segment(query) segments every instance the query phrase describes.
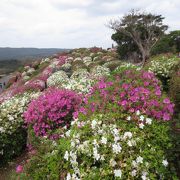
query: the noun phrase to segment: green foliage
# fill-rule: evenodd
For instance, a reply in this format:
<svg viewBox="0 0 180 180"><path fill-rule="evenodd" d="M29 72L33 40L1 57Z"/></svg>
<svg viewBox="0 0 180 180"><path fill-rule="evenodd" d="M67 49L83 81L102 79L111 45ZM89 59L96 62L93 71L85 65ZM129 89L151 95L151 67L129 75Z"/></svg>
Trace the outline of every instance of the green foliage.
<svg viewBox="0 0 180 180"><path fill-rule="evenodd" d="M147 59L149 59L150 53L150 51L154 45L162 36L166 30L167 30L168 26L163 24L163 19L165 18L160 15L157 15L149 13L141 12L133 10L132 11L125 15L124 15L122 19L119 19L114 21L110 21L109 25L111 29L115 30L115 32L112 36L112 39L116 41L119 47L118 49L121 57L121 52L123 56L127 56L129 52L132 56L132 52L136 52L136 57L137 59L140 54L143 62L144 64Z"/></svg>
<svg viewBox="0 0 180 180"><path fill-rule="evenodd" d="M172 31L169 33L163 36L152 49L151 52L152 55L154 55L158 54L171 52L172 53L176 53L180 51L180 31L178 30L176 31Z"/></svg>
<svg viewBox="0 0 180 180"><path fill-rule="evenodd" d="M176 106L177 111L179 111L180 107L180 71L176 71L178 72L174 72L170 80L169 85L169 92L170 96L173 100ZM180 66L180 63L179 64Z"/></svg>
<svg viewBox="0 0 180 180"><path fill-rule="evenodd" d="M174 55L170 55L172 54L168 55L159 55L152 58L150 62L145 68L146 69L154 73L160 79L163 84L163 89L167 91L169 88L168 83L172 73L174 72L174 68L178 66L179 60L179 58Z"/></svg>
<svg viewBox="0 0 180 180"><path fill-rule="evenodd" d="M137 53L140 54L138 47L134 41L128 36L121 32L117 32L113 34L112 35L111 37L118 45L117 51L121 59L129 59L131 55L135 52L139 52Z"/></svg>
<svg viewBox="0 0 180 180"><path fill-rule="evenodd" d="M9 161L14 157L20 154L26 145L27 134L25 129L23 128L24 122L22 117L23 115L24 110L26 109L27 105L33 97L35 97L39 94L28 93L22 94L24 95L14 97L9 100L4 101L0 106L0 166Z"/></svg>

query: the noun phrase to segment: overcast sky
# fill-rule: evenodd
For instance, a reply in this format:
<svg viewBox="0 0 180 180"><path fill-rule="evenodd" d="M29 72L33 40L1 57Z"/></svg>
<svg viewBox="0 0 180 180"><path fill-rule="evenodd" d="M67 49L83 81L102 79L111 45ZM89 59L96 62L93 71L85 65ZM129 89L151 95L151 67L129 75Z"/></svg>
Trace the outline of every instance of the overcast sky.
<svg viewBox="0 0 180 180"><path fill-rule="evenodd" d="M169 30L173 30L180 29L180 0L0 0L0 47L31 47L54 48L70 48L87 47L98 46L106 48L111 46L112 42L111 37L112 31L105 26L108 22L111 19L123 16L127 12L132 9L140 9L157 14L162 14L165 18L164 22L170 26Z"/></svg>

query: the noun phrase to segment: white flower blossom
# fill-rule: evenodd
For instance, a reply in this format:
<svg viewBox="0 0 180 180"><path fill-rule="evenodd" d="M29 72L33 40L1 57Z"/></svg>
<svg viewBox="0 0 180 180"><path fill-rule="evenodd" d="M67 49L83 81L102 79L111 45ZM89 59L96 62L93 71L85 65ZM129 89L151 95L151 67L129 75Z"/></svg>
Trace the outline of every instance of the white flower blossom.
<svg viewBox="0 0 180 180"><path fill-rule="evenodd" d="M115 169L114 172L114 176L116 177L120 177L120 179L122 175L122 171L119 169Z"/></svg>
<svg viewBox="0 0 180 180"><path fill-rule="evenodd" d="M110 166L113 167L117 164L115 160L113 159L111 159L110 162Z"/></svg>
<svg viewBox="0 0 180 180"><path fill-rule="evenodd" d="M142 114L140 117L140 121L143 121L144 120L144 116Z"/></svg>
<svg viewBox="0 0 180 180"><path fill-rule="evenodd" d="M146 123L150 125L152 124L152 119L150 118L146 118Z"/></svg>
<svg viewBox="0 0 180 180"><path fill-rule="evenodd" d="M101 143L103 144L107 144L107 138L103 137L102 136Z"/></svg>
<svg viewBox="0 0 180 180"><path fill-rule="evenodd" d="M116 155L117 154L121 152L122 148L118 142L117 144L114 144L112 145L113 151Z"/></svg>
<svg viewBox="0 0 180 180"><path fill-rule="evenodd" d="M93 120L91 124L92 129L96 129L95 128L97 124L97 121L95 120Z"/></svg>
<svg viewBox="0 0 180 180"><path fill-rule="evenodd" d="M131 174L133 177L136 176L137 172L138 171L134 170L131 172Z"/></svg>
<svg viewBox="0 0 180 180"><path fill-rule="evenodd" d="M162 161L162 163L166 168L168 165L168 161L166 159Z"/></svg>
<svg viewBox="0 0 180 180"><path fill-rule="evenodd" d="M139 126L140 129L143 129L144 128L144 124L142 123L140 123Z"/></svg>
<svg viewBox="0 0 180 180"><path fill-rule="evenodd" d="M64 157L64 158L67 162L69 158L69 154L68 151L66 151Z"/></svg>
<svg viewBox="0 0 180 180"><path fill-rule="evenodd" d="M136 160L137 163L143 163L143 158L140 156L138 156Z"/></svg>
<svg viewBox="0 0 180 180"><path fill-rule="evenodd" d="M138 116L140 115L140 111L138 109L136 112L137 117Z"/></svg>
<svg viewBox="0 0 180 180"><path fill-rule="evenodd" d="M129 122L131 120L131 116L128 116L127 119Z"/></svg>

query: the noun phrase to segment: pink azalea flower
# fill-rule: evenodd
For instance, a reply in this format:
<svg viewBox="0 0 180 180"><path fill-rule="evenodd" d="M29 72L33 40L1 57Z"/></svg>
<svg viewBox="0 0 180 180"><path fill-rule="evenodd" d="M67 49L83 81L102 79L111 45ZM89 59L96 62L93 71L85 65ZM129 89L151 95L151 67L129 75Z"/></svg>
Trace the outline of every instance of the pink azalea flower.
<svg viewBox="0 0 180 180"><path fill-rule="evenodd" d="M16 167L16 173L22 173L23 171L23 166L19 165Z"/></svg>

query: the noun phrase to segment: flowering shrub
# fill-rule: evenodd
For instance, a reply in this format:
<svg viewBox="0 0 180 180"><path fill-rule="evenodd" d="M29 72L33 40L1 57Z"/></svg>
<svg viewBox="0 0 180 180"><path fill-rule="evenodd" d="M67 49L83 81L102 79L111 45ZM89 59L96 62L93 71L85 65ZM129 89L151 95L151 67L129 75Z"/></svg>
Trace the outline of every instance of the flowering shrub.
<svg viewBox="0 0 180 180"><path fill-rule="evenodd" d="M166 90L168 89L168 81L170 78L171 73L172 75L173 70L178 64L179 58L178 58L174 56L169 57L167 56L161 56L163 55L159 56L153 59L152 60L148 66L146 67L150 72L154 72L157 77L162 81L165 91Z"/></svg>
<svg viewBox="0 0 180 180"><path fill-rule="evenodd" d="M122 62L119 60L113 60L115 61L110 61L104 64L103 67L107 67L108 68L112 71L118 67L118 65L119 67Z"/></svg>
<svg viewBox="0 0 180 180"><path fill-rule="evenodd" d="M94 84L95 81L90 78L84 77L80 77L82 78L75 78L69 79L68 83L67 84L63 84L62 87L75 91L79 93L87 94L91 91L90 90Z"/></svg>
<svg viewBox="0 0 180 180"><path fill-rule="evenodd" d="M30 103L26 112L24 113L25 121L28 125L32 125L34 131L37 136L49 136L53 137L53 131L61 127L66 126L68 127L72 119L72 113L78 108L81 101L80 97L74 92L69 90L50 89L38 98Z"/></svg>
<svg viewBox="0 0 180 180"><path fill-rule="evenodd" d="M26 144L26 132L22 127L24 123L22 116L23 112L26 110L27 106L31 99L36 97L40 94L38 93L25 93L20 96L16 96L11 98L11 99L4 101L0 106L0 165L6 162L16 155L19 155L23 148Z"/></svg>
<svg viewBox="0 0 180 180"><path fill-rule="evenodd" d="M172 98L176 106L177 111L179 111L180 107L180 67L179 65L179 70L176 71L176 73L175 71L171 77L170 81L169 82L169 88L170 86L169 91L170 97ZM179 64L180 66L180 63Z"/></svg>
<svg viewBox="0 0 180 180"><path fill-rule="evenodd" d="M150 64L148 70L149 68L149 71L153 72L159 77L161 77L168 78L172 72L172 69L178 64L178 60L179 60L177 57L173 56L172 57L164 56L160 55L162 56L159 56L153 59Z"/></svg>
<svg viewBox="0 0 180 180"><path fill-rule="evenodd" d="M88 78L90 75L88 71L86 70L88 69L79 69L75 71L74 71L72 75L71 74L71 79L75 79L78 78L78 79L83 77L84 78Z"/></svg>
<svg viewBox="0 0 180 180"><path fill-rule="evenodd" d="M109 68L108 68L98 65L99 66L95 66L95 67L91 69L91 73L95 78L99 78L105 76L110 75L110 72Z"/></svg>
<svg viewBox="0 0 180 180"><path fill-rule="evenodd" d="M63 84L68 82L68 77L64 71L58 71L54 73L47 79L47 85L48 87L53 86L61 86Z"/></svg>
<svg viewBox="0 0 180 180"><path fill-rule="evenodd" d="M138 110L154 118L159 120L161 119L165 121L170 120L173 114L173 110L174 104L172 104L168 98L162 94L160 87L160 82L155 78L154 74L144 71L125 70L112 76L108 78L101 79L92 89L90 96L86 101L86 105L80 108L80 112L83 112L85 114L91 114L96 111L101 112L109 112L111 111L131 114ZM109 101L112 103L110 107L108 105Z"/></svg>
<svg viewBox="0 0 180 180"><path fill-rule="evenodd" d="M142 68L140 67L139 67L131 63L125 63L125 62L120 65L121 66L116 67L115 72L118 72L130 69L135 69L139 70Z"/></svg>
<svg viewBox="0 0 180 180"><path fill-rule="evenodd" d="M80 116L79 120L75 121L71 129L66 133L67 137L66 142L61 150L64 152L64 164L62 160L61 162L62 169L60 173L66 172L66 178L69 179L132 179L172 179L178 179L171 169L171 165L167 158L166 150L172 145L168 135L169 129L168 125L149 118L145 115L139 114L137 121L146 125L142 126L137 126L133 120L133 113L131 117L132 119L126 120L120 115L111 113L106 115L99 114L91 116L90 118L86 116Z"/></svg>

